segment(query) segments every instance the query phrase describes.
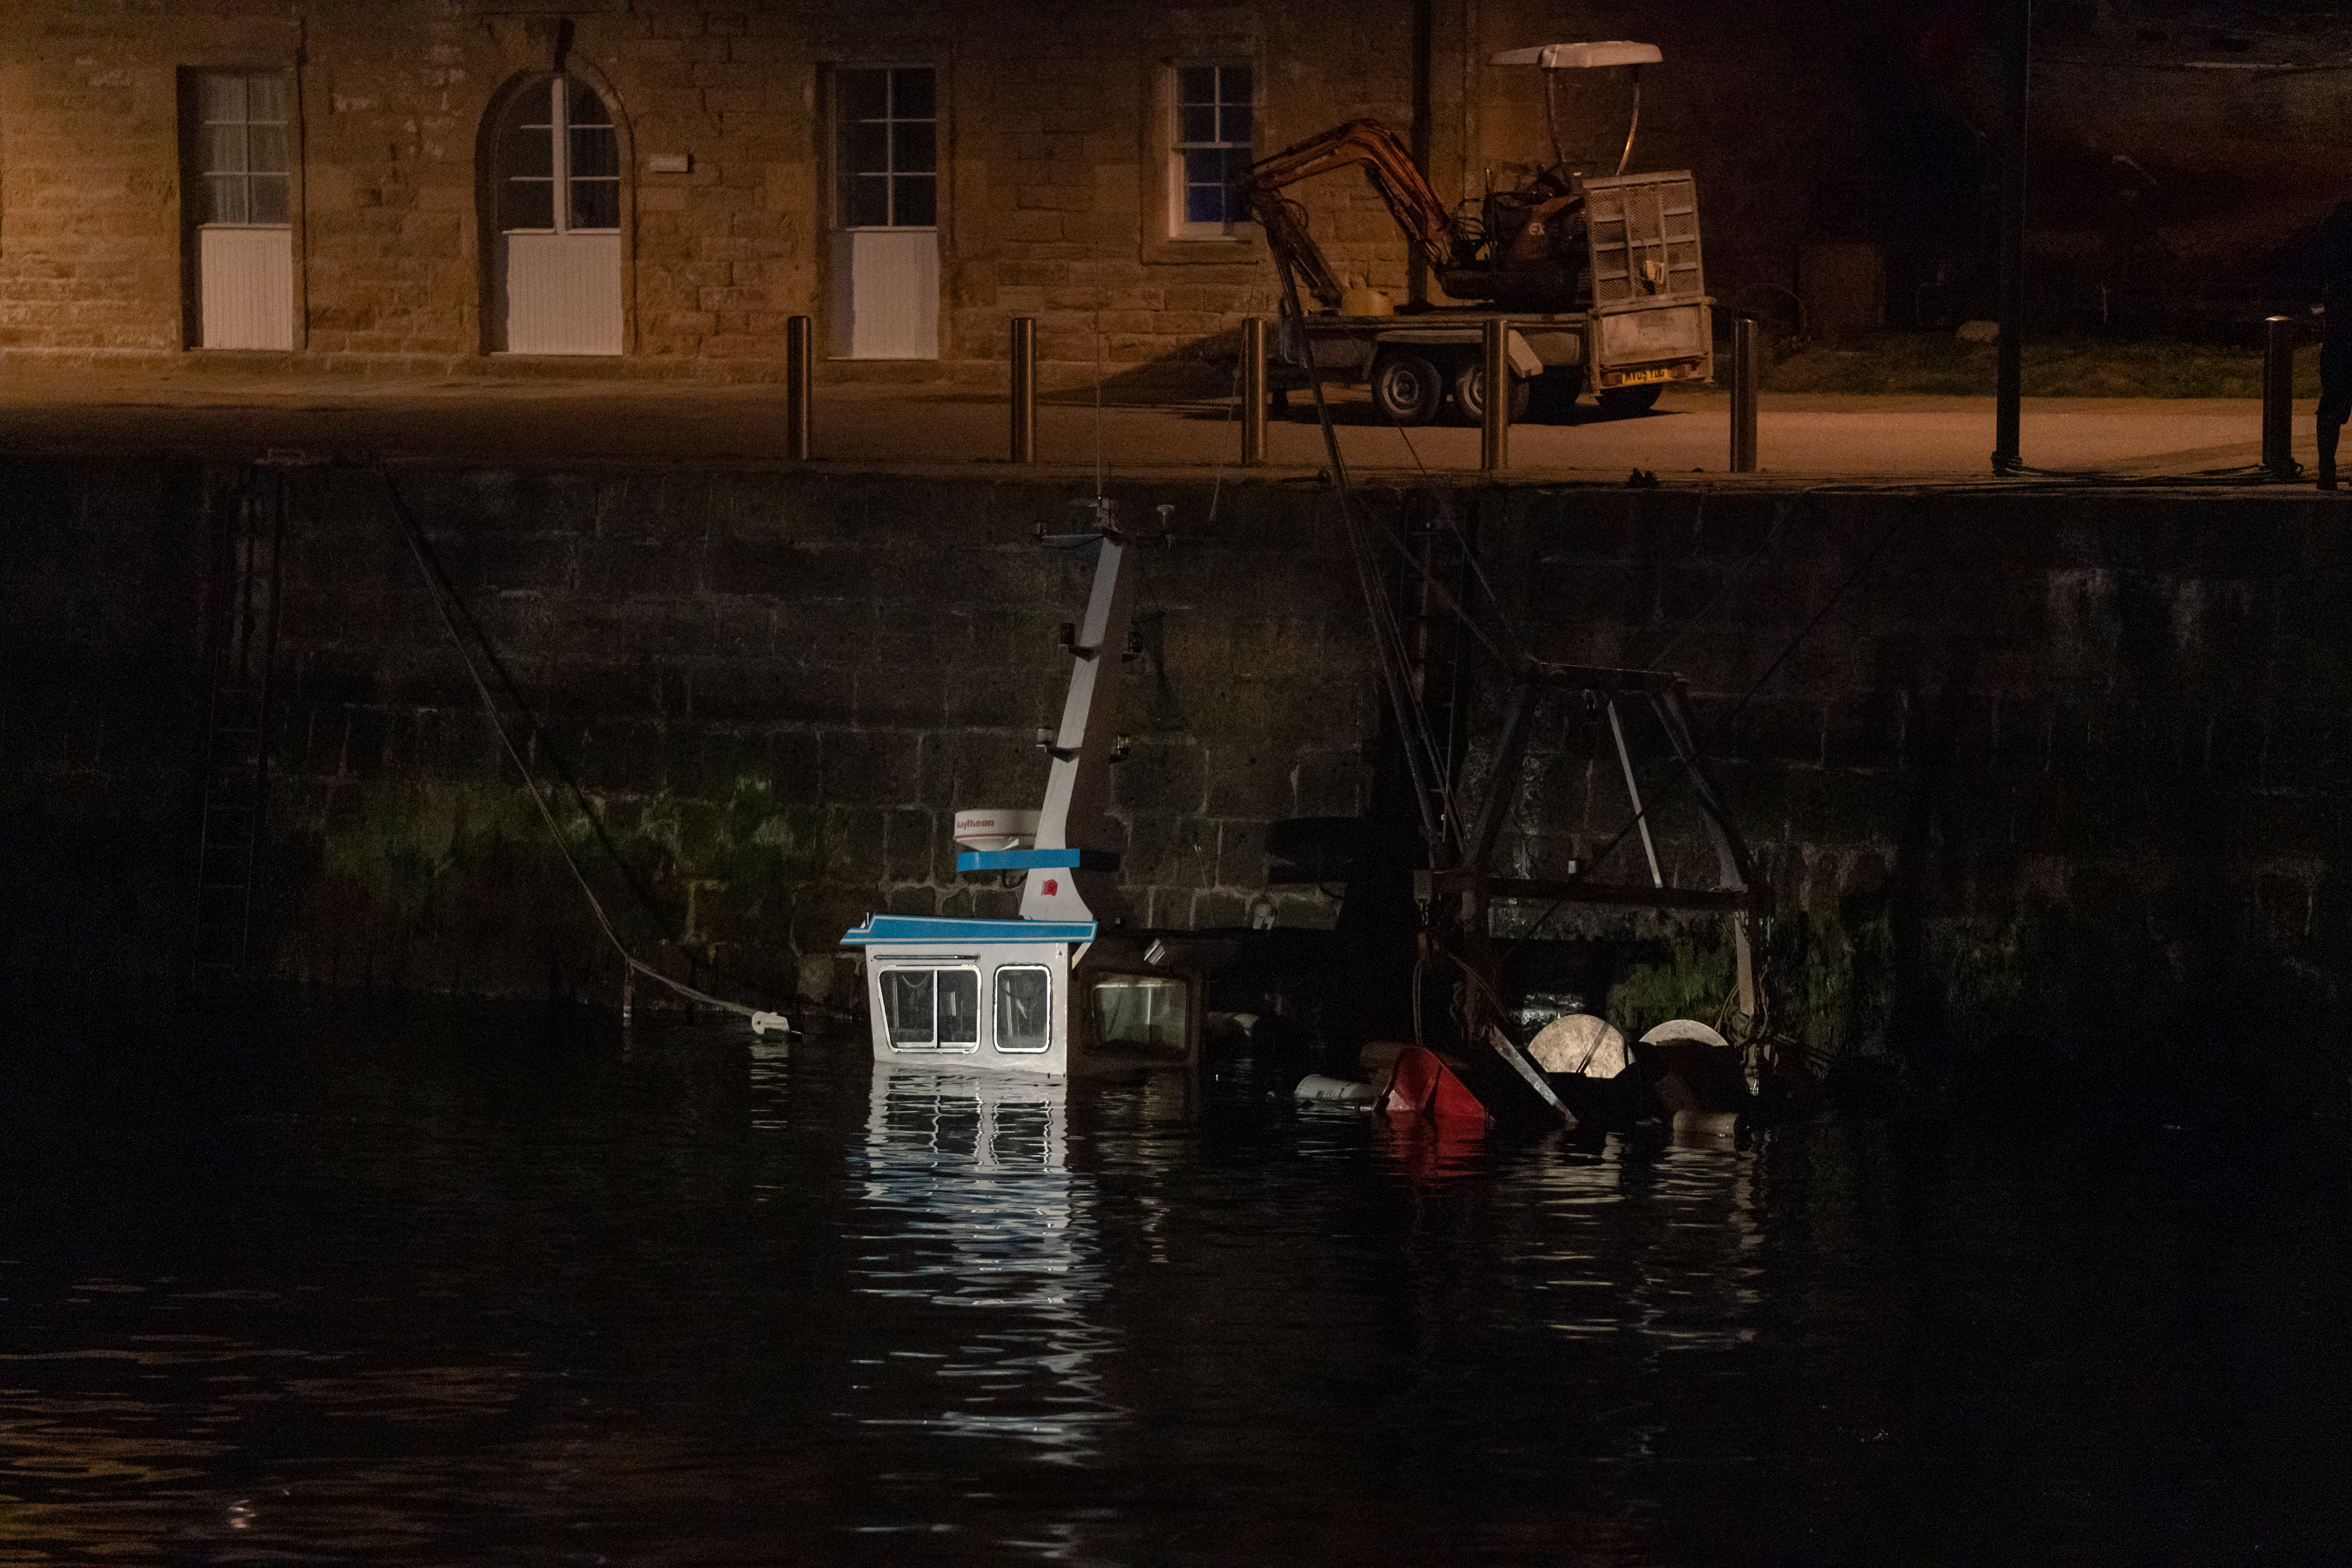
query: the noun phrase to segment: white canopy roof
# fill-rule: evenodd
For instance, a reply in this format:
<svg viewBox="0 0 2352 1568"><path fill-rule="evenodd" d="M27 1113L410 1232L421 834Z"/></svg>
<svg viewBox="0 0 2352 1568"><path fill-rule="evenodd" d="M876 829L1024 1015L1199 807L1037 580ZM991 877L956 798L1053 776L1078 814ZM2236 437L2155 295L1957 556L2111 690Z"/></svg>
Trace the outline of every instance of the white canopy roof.
<svg viewBox="0 0 2352 1568"><path fill-rule="evenodd" d="M1619 40L1579 43L1561 43L1499 52L1490 58L1491 65L1537 65L1548 69L1632 66L1661 62L1663 54L1655 45Z"/></svg>

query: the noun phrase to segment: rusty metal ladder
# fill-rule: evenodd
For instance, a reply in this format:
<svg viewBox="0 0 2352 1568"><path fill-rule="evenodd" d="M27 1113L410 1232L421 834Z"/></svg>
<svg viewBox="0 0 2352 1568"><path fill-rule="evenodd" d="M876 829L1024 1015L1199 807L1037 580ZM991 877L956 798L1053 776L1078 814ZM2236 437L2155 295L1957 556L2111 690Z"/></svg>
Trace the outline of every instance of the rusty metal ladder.
<svg viewBox="0 0 2352 1568"><path fill-rule="evenodd" d="M215 581L221 586L210 641L203 794L196 857L192 968L196 980L229 980L247 973L250 959L268 784L268 725L286 498L283 472L268 476L250 470L226 500L227 520Z"/></svg>

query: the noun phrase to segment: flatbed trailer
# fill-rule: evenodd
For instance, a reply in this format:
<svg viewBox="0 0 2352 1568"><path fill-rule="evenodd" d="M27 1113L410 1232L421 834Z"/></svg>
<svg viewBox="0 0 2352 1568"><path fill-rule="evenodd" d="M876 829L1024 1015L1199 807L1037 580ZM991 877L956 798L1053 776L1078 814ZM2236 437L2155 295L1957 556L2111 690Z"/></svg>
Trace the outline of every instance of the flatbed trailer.
<svg viewBox="0 0 2352 1568"><path fill-rule="evenodd" d="M1644 412L1668 384L1709 382L1713 374L1712 299L1705 293L1695 189L1687 171L1587 180L1584 184L1587 263L1577 281L1578 310L1543 311L1463 304L1381 315L1307 314L1303 327L1316 369L1327 376L1369 385L1384 416L1402 426L1427 424L1450 402L1458 418L1476 423L1484 404L1482 342L1487 322L1500 319L1509 324L1507 350L1512 374L1510 416L1522 418L1530 404L1537 376L1549 376L1570 395L1590 387L1606 412ZM1303 375L1307 361L1292 323L1285 321L1277 357Z"/></svg>

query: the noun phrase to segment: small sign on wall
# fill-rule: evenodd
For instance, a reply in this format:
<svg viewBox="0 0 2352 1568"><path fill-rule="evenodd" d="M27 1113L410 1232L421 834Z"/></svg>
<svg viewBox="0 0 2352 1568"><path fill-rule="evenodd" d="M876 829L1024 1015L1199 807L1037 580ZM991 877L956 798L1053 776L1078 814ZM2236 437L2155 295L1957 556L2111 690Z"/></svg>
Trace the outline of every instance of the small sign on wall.
<svg viewBox="0 0 2352 1568"><path fill-rule="evenodd" d="M650 153L647 159L647 172L657 174L686 174L691 171L692 159L690 153Z"/></svg>

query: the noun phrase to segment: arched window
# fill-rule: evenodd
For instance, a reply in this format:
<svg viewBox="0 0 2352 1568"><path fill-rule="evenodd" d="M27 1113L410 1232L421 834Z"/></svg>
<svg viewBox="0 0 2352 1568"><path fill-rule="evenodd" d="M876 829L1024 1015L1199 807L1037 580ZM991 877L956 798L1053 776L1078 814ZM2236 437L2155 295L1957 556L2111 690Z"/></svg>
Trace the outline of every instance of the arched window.
<svg viewBox="0 0 2352 1568"><path fill-rule="evenodd" d="M499 139L499 226L504 232L572 232L617 231L620 213L618 135L610 112L593 86L575 78L557 75L524 88L509 107Z"/></svg>
<svg viewBox="0 0 2352 1568"><path fill-rule="evenodd" d="M610 106L592 83L572 74L557 74L527 83L515 93L501 113L494 148L497 297L494 313L499 351L520 353L614 354L621 352L623 337L621 226L623 165L620 132Z"/></svg>

